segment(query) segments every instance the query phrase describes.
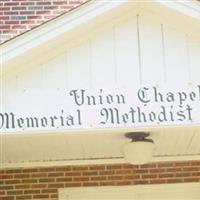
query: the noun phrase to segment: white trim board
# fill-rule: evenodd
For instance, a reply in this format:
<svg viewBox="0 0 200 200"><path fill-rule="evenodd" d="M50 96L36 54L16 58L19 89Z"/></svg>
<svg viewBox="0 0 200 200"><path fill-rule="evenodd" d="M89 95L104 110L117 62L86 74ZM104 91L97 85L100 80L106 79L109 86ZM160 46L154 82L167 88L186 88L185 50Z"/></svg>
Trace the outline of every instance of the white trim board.
<svg viewBox="0 0 200 200"><path fill-rule="evenodd" d="M159 199L172 200L185 199L189 200L199 199L200 197L200 183L181 183L179 184L159 184L151 185L121 186L117 186L95 187L91 187L71 188L59 189L59 200L75 200L73 199L80 200L92 199L105 200L111 199L130 200L142 200L146 199L150 200L150 199L154 200Z"/></svg>
<svg viewBox="0 0 200 200"><path fill-rule="evenodd" d="M1 163L0 165L0 169L4 169L21 168L25 168L44 167L63 166L68 166L81 165L85 165L104 164L121 164L125 163L124 159L122 158L114 158L112 159L97 159L77 160L73 160L47 161L29 162L10 163ZM193 156L174 156L158 157L154 157L152 161L153 162L159 162L182 161L187 161L200 160L200 155L195 155Z"/></svg>

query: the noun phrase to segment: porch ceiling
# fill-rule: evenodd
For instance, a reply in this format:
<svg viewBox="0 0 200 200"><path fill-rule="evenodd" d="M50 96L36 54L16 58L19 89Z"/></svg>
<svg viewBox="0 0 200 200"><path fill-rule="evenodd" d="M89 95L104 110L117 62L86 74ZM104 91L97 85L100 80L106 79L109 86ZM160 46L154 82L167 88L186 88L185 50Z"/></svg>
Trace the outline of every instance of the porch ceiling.
<svg viewBox="0 0 200 200"><path fill-rule="evenodd" d="M124 136L125 132L132 130L116 129L116 131L111 130L102 131L88 132L58 133L53 133L14 135L1 135L1 154L2 166L9 166L9 164L20 164L22 165L28 163L48 162L79 161L79 165L83 161L91 160L95 161L104 160L118 160L119 162L123 162L123 157L122 148L129 140ZM184 160L199 159L200 157L200 148L199 144L200 138L200 127L181 127L177 128L164 128L148 129L156 146L154 154L153 161L159 161L175 160L186 159Z"/></svg>

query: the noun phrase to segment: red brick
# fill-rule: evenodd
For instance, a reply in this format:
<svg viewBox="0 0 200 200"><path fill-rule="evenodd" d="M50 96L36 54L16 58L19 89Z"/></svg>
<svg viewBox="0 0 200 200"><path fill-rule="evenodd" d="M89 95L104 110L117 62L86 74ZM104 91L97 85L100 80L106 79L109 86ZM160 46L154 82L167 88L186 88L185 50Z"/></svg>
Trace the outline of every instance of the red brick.
<svg viewBox="0 0 200 200"><path fill-rule="evenodd" d="M174 177L174 174L169 173L165 173L163 174L159 174L159 178L167 178Z"/></svg>
<svg viewBox="0 0 200 200"><path fill-rule="evenodd" d="M200 160L198 161L192 161L189 163L193 166L196 165L200 166Z"/></svg>
<svg viewBox="0 0 200 200"><path fill-rule="evenodd" d="M79 172L67 172L66 171L65 176L81 176L81 173Z"/></svg>
<svg viewBox="0 0 200 200"><path fill-rule="evenodd" d="M24 194L39 194L40 192L40 190L36 190L30 189L32 190L26 190L25 189Z"/></svg>
<svg viewBox="0 0 200 200"><path fill-rule="evenodd" d="M11 21L6 21L5 24L19 24L19 21L13 21L9 20Z"/></svg>
<svg viewBox="0 0 200 200"><path fill-rule="evenodd" d="M20 11L20 15L34 15L35 12L33 11Z"/></svg>
<svg viewBox="0 0 200 200"><path fill-rule="evenodd" d="M84 181L83 186L97 186L100 185L96 182L85 182Z"/></svg>
<svg viewBox="0 0 200 200"><path fill-rule="evenodd" d="M42 19L42 17L41 16L37 16L31 15L26 17L28 18L26 19Z"/></svg>
<svg viewBox="0 0 200 200"><path fill-rule="evenodd" d="M113 170L109 170L105 171L101 171L100 170L99 175L111 175L115 174L115 171Z"/></svg>
<svg viewBox="0 0 200 200"><path fill-rule="evenodd" d="M118 174L131 174L132 172L133 171L126 169L128 170L121 169L123 170L116 170L115 173Z"/></svg>
<svg viewBox="0 0 200 200"><path fill-rule="evenodd" d="M83 174L81 175L86 176L94 176L98 175L98 171L85 171L81 173Z"/></svg>
<svg viewBox="0 0 200 200"><path fill-rule="evenodd" d="M13 190L14 186L10 185L0 185L0 190Z"/></svg>
<svg viewBox="0 0 200 200"><path fill-rule="evenodd" d="M36 2L37 5L51 5L51 2Z"/></svg>
<svg viewBox="0 0 200 200"><path fill-rule="evenodd" d="M16 11L7 11L3 13L5 14L3 15L9 15L9 16L13 15L17 15L19 13Z"/></svg>
<svg viewBox="0 0 200 200"><path fill-rule="evenodd" d="M167 168L166 171L169 172L178 172L182 170L179 166L178 168Z"/></svg>
<svg viewBox="0 0 200 200"><path fill-rule="evenodd" d="M135 172L133 173L141 174L148 173L148 170L146 169L137 169L133 171Z"/></svg>
<svg viewBox="0 0 200 200"><path fill-rule="evenodd" d="M44 183L55 182L55 178L41 178L37 181L40 183Z"/></svg>
<svg viewBox="0 0 200 200"><path fill-rule="evenodd" d="M116 185L120 186L121 185L131 185L133 183L130 181L118 181L117 180Z"/></svg>
<svg viewBox="0 0 200 200"><path fill-rule="evenodd" d="M196 177L192 178L185 178L184 177L183 182L199 182L200 180L200 178L194 178Z"/></svg>
<svg viewBox="0 0 200 200"><path fill-rule="evenodd" d="M176 177L186 177L190 176L190 173L184 172L180 173L176 173L175 176Z"/></svg>
<svg viewBox="0 0 200 200"><path fill-rule="evenodd" d="M93 181L99 181L106 180L106 177L104 176L97 176L89 178Z"/></svg>
<svg viewBox="0 0 200 200"><path fill-rule="evenodd" d="M33 199L45 199L49 198L49 195L47 194L39 194L37 195L33 195Z"/></svg>
<svg viewBox="0 0 200 200"><path fill-rule="evenodd" d="M157 175L155 174L146 174L142 175L142 178L146 179L150 179L157 178Z"/></svg>
<svg viewBox="0 0 200 200"><path fill-rule="evenodd" d="M20 6L15 6L17 7L12 7L12 10L26 10L26 7Z"/></svg>
<svg viewBox="0 0 200 200"><path fill-rule="evenodd" d="M5 191L0 191L0 196L3 196L7 193Z"/></svg>
<svg viewBox="0 0 200 200"><path fill-rule="evenodd" d="M48 177L57 177L64 176L64 173L62 172L54 172L52 173L48 173Z"/></svg>
<svg viewBox="0 0 200 200"><path fill-rule="evenodd" d="M62 171L66 172L67 171L71 171L72 167L71 166L68 166L64 167L57 167L56 166L55 171Z"/></svg>
<svg viewBox="0 0 200 200"><path fill-rule="evenodd" d="M72 169L74 171L81 171L88 170L88 166L73 166Z"/></svg>
<svg viewBox="0 0 200 200"><path fill-rule="evenodd" d="M13 25L12 28L15 29L26 29L26 26L22 25Z"/></svg>
<svg viewBox="0 0 200 200"><path fill-rule="evenodd" d="M50 168L46 167L44 168L40 168L39 171L42 172L51 172L55 171L55 168Z"/></svg>
<svg viewBox="0 0 200 200"><path fill-rule="evenodd" d="M112 181L102 181L104 182L100 182L99 185L102 186L112 186L116 184L116 182Z"/></svg>
<svg viewBox="0 0 200 200"><path fill-rule="evenodd" d="M0 20L8 20L9 18L9 16L0 16Z"/></svg>
<svg viewBox="0 0 200 200"><path fill-rule="evenodd" d="M0 9L0 11L6 11L10 10L10 7L6 6L8 7L4 6L1 6Z"/></svg>
<svg viewBox="0 0 200 200"><path fill-rule="evenodd" d="M23 169L22 172L25 173L38 172L38 168L29 168L31 169L27 168L29 169Z"/></svg>
<svg viewBox="0 0 200 200"><path fill-rule="evenodd" d="M59 7L57 6L53 5L55 6L44 6L44 9L50 10L57 9Z"/></svg>
<svg viewBox="0 0 200 200"><path fill-rule="evenodd" d="M48 188L63 188L64 187L64 183L51 183L53 184L48 184Z"/></svg>
<svg viewBox="0 0 200 200"><path fill-rule="evenodd" d="M41 192L44 193L57 193L58 191L58 189L42 189Z"/></svg>
<svg viewBox="0 0 200 200"><path fill-rule="evenodd" d="M62 177L60 178L56 178L56 182L71 182L72 180L72 178L66 177Z"/></svg>
<svg viewBox="0 0 200 200"><path fill-rule="evenodd" d="M149 183L152 184L162 184L166 183L166 180L164 179L152 179L154 180L149 180Z"/></svg>
<svg viewBox="0 0 200 200"><path fill-rule="evenodd" d="M65 183L65 185L63 186L68 187L80 187L81 185L80 181L78 184L78 182L74 183L76 182L73 183L71 182L69 183Z"/></svg>
<svg viewBox="0 0 200 200"><path fill-rule="evenodd" d="M166 182L169 183L179 183L183 182L183 179L166 179Z"/></svg>
<svg viewBox="0 0 200 200"><path fill-rule="evenodd" d="M176 161L175 166L190 166L188 162L177 162Z"/></svg>
<svg viewBox="0 0 200 200"><path fill-rule="evenodd" d="M165 169L161 168L163 169L160 168L158 169L150 169L149 172L152 173L161 173L165 172Z"/></svg>
<svg viewBox="0 0 200 200"><path fill-rule="evenodd" d="M5 1L4 6L15 6L19 5L19 2L6 2Z"/></svg>
<svg viewBox="0 0 200 200"><path fill-rule="evenodd" d="M39 188L37 189L41 188L39 189L43 188L47 188L47 184L33 184L32 183L31 188Z"/></svg>
<svg viewBox="0 0 200 200"><path fill-rule="evenodd" d="M143 184L141 185L146 184L150 183L146 180L134 180L134 184L136 185Z"/></svg>
<svg viewBox="0 0 200 200"><path fill-rule="evenodd" d="M13 177L13 175L8 175L4 174L6 175L0 175L0 179L12 179Z"/></svg>
<svg viewBox="0 0 200 200"><path fill-rule="evenodd" d="M187 172L192 171L200 171L200 167L194 166L190 167L185 167L181 170L185 171L189 171Z"/></svg>
<svg viewBox="0 0 200 200"><path fill-rule="evenodd" d="M7 191L7 195L16 195L14 196L18 195L22 195L23 193L23 191L21 190L14 190L10 191Z"/></svg>
<svg viewBox="0 0 200 200"><path fill-rule="evenodd" d="M50 194L50 197L54 199L55 200L59 199L58 198L58 194Z"/></svg>
<svg viewBox="0 0 200 200"><path fill-rule="evenodd" d="M124 176L124 179L131 179L131 180L135 179L139 179L140 177L140 175L136 175L134 174L132 175L128 175Z"/></svg>
<svg viewBox="0 0 200 200"><path fill-rule="evenodd" d="M31 177L37 178L35 177L41 177L39 178L46 177L47 177L47 173L33 173L32 172Z"/></svg>
<svg viewBox="0 0 200 200"><path fill-rule="evenodd" d="M123 177L124 176L108 176L108 180L121 180Z"/></svg>
<svg viewBox="0 0 200 200"><path fill-rule="evenodd" d="M95 166L91 166L90 165L89 170L105 170L105 166L103 165L97 165Z"/></svg>
<svg viewBox="0 0 200 200"><path fill-rule="evenodd" d="M109 170L112 170L115 169L113 170L118 169L122 169L122 165L109 165L105 167Z"/></svg>
<svg viewBox="0 0 200 200"><path fill-rule="evenodd" d="M30 200L32 197L32 195L19 195L21 196L16 196L16 200L28 200L29 199Z"/></svg>
<svg viewBox="0 0 200 200"><path fill-rule="evenodd" d="M0 29L10 29L10 25L0 25Z"/></svg>
<svg viewBox="0 0 200 200"><path fill-rule="evenodd" d="M23 178L22 183L37 183L38 180L36 179L24 179Z"/></svg>
<svg viewBox="0 0 200 200"><path fill-rule="evenodd" d="M1 199L0 200L15 200L15 197L13 196L4 196L6 197L1 197Z"/></svg>
<svg viewBox="0 0 200 200"><path fill-rule="evenodd" d="M193 171L192 176L200 176L200 171L198 172L194 172Z"/></svg>
<svg viewBox="0 0 200 200"><path fill-rule="evenodd" d="M14 180L5 180L5 184L9 184L8 185L21 183L21 181L19 180L12 179Z"/></svg>
<svg viewBox="0 0 200 200"><path fill-rule="evenodd" d="M19 24L29 24L27 25L32 24L36 24L36 21L34 20L24 20L19 22L21 23Z"/></svg>
<svg viewBox="0 0 200 200"><path fill-rule="evenodd" d="M73 180L78 182L89 181L89 177L75 177Z"/></svg>
<svg viewBox="0 0 200 200"><path fill-rule="evenodd" d="M4 34L15 34L19 31L16 30L2 30Z"/></svg>
<svg viewBox="0 0 200 200"><path fill-rule="evenodd" d="M20 185L15 185L15 189L26 189L30 188L30 185L28 184L18 184Z"/></svg>
<svg viewBox="0 0 200 200"><path fill-rule="evenodd" d="M129 164L124 164L123 167L125 169L135 169L140 168L138 166Z"/></svg>
<svg viewBox="0 0 200 200"><path fill-rule="evenodd" d="M18 179L23 178L29 178L30 176L30 174L16 174L15 176L14 174L14 178L20 178Z"/></svg>

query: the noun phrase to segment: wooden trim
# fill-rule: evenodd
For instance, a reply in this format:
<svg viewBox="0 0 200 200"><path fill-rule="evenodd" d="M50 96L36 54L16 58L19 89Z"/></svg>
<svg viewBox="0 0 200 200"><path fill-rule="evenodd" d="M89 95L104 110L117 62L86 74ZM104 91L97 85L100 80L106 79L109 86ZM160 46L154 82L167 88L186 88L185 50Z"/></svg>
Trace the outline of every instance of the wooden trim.
<svg viewBox="0 0 200 200"><path fill-rule="evenodd" d="M3 162L0 166L0 169L15 168L25 168L42 167L59 166L78 165L83 165L102 164L120 164L125 163L124 159L122 158L114 158L112 159L101 159L75 160L70 160L52 161L45 161L31 162L7 163L3 164ZM154 157L152 161L153 162L162 162L169 161L167 162L174 161L185 161L200 160L200 155L194 155L190 156L172 156Z"/></svg>

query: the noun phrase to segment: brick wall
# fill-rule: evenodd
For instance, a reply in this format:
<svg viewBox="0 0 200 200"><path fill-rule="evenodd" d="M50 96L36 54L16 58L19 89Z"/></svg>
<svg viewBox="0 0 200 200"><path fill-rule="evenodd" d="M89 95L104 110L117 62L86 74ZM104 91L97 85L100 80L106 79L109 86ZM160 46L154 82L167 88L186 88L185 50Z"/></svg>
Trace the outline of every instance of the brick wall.
<svg viewBox="0 0 200 200"><path fill-rule="evenodd" d="M25 200L34 199L45 199L58 200L58 188L75 187L98 186L112 186L127 185L150 184L180 183L187 182L200 182L200 161L186 161L184 162L166 162L137 166L125 164L99 165L91 165L77 166L32 168L0 170L0 200L14 200L27 199Z"/></svg>
<svg viewBox="0 0 200 200"><path fill-rule="evenodd" d="M1 43L15 36L34 28L35 27L42 24L43 23L62 14L83 3L87 1L85 0L0 0L0 43Z"/></svg>

